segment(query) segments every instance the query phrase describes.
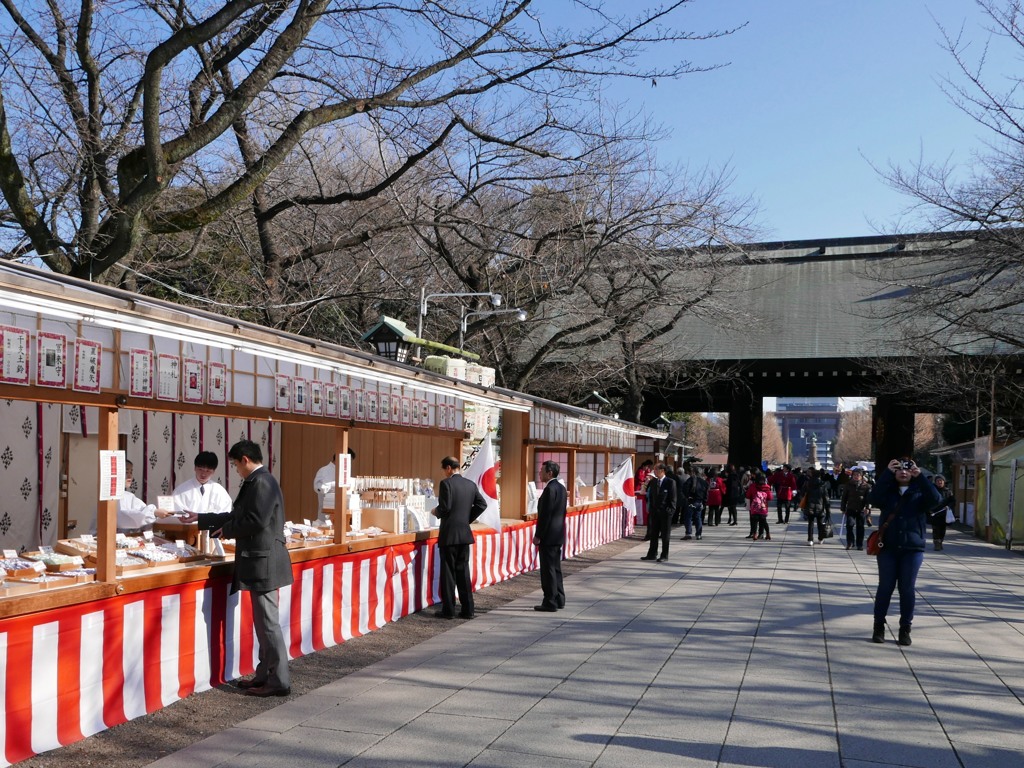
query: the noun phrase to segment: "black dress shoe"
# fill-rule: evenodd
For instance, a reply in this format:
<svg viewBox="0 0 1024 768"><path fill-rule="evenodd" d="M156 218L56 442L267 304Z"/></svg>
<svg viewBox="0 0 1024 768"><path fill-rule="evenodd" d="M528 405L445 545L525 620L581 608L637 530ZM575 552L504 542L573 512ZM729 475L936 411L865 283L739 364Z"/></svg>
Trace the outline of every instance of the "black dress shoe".
<svg viewBox="0 0 1024 768"><path fill-rule="evenodd" d="M563 601L557 604L557 608L560 610L565 608L565 602Z"/></svg>
<svg viewBox="0 0 1024 768"><path fill-rule="evenodd" d="M273 688L265 686L246 689L245 694L256 697L282 697L290 695L291 692L290 687L284 688Z"/></svg>
<svg viewBox="0 0 1024 768"><path fill-rule="evenodd" d="M646 561L651 561L656 559L655 557L651 556L644 556L639 559Z"/></svg>
<svg viewBox="0 0 1024 768"><path fill-rule="evenodd" d="M534 606L534 610L540 612L557 612L557 607L544 604Z"/></svg>
<svg viewBox="0 0 1024 768"><path fill-rule="evenodd" d="M435 611L433 615L437 618L446 619L450 620L454 618L454 615L445 612L441 610L437 610L439 611Z"/></svg>
<svg viewBox="0 0 1024 768"><path fill-rule="evenodd" d="M245 690L262 687L266 684L266 681L258 681L254 679L240 679L235 682L235 686L240 689Z"/></svg>
<svg viewBox="0 0 1024 768"><path fill-rule="evenodd" d="M657 560L659 563L668 561L669 558L666 556L662 556L664 557L659 557Z"/></svg>
<svg viewBox="0 0 1024 768"><path fill-rule="evenodd" d="M475 618L475 613L462 613L458 614L459 618L469 620Z"/></svg>

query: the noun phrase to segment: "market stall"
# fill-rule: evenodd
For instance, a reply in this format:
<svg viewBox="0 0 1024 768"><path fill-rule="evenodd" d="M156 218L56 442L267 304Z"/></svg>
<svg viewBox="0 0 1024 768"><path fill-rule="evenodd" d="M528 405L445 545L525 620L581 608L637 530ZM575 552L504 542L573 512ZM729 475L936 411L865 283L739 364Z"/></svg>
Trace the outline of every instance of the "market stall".
<svg viewBox="0 0 1024 768"><path fill-rule="evenodd" d="M212 479L233 496L240 482L228 469L227 449L240 438L258 443L284 494L295 583L280 592L282 625L295 657L370 631L437 601L438 556L425 501L442 456L461 454L469 410L499 414L502 420L501 531L479 529L473 564L475 589L536 568L527 495L539 449L568 448L569 478L580 468L593 483L629 450L630 431L613 421L567 412L551 420L548 407L520 395L387 362L368 354L286 334L16 265L0 265L0 410L8 427L0 453L0 481L6 503L0 516L0 542L10 566L0 583L1 762L9 763L66 744L253 670L255 655L247 594L229 594L232 559L229 541L216 548L170 516L152 524L152 531L117 533L118 503L125 489L145 502L167 504L177 486L191 477L193 459L202 451L220 457ZM620 503L581 492L570 517L566 557L623 536L628 527ZM338 469L334 505L320 527L315 520L325 509L313 486L314 473L333 459ZM129 488L122 489L126 460L136 468Z"/></svg>

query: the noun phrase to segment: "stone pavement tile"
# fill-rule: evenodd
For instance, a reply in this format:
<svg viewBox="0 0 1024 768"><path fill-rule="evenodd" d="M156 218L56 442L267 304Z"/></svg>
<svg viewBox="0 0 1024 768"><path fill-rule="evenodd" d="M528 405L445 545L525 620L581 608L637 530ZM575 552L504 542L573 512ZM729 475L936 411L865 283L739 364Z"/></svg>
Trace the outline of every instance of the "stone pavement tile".
<svg viewBox="0 0 1024 768"><path fill-rule="evenodd" d="M787 722L832 725L836 721L831 694L827 686L818 688L803 688L783 686L751 686L744 684L737 701L734 716L741 719L754 720L769 716L773 713L782 713Z"/></svg>
<svg viewBox="0 0 1024 768"><path fill-rule="evenodd" d="M343 712L351 705L344 699L320 695L314 692L290 700L278 706L263 712L248 720L239 723L234 727L270 733L280 733L298 725L319 714L334 711Z"/></svg>
<svg viewBox="0 0 1024 768"><path fill-rule="evenodd" d="M873 689L869 686L863 686L854 690L841 689L833 685L832 694L838 712L841 708L874 710L878 712L887 711L909 711L932 712L931 707L923 691L915 686L906 686L902 689L881 688ZM875 718L884 715L874 714Z"/></svg>
<svg viewBox="0 0 1024 768"><path fill-rule="evenodd" d="M839 731L840 753L844 760L882 761L889 764L919 768L962 768L949 741L937 723L928 727L904 722L902 716L874 721L872 728L862 731L844 730L841 726Z"/></svg>
<svg viewBox="0 0 1024 768"><path fill-rule="evenodd" d="M630 713L619 729L620 734L631 734L658 738L679 739L720 744L724 742L736 700L735 695L724 695L687 699L645 696Z"/></svg>
<svg viewBox="0 0 1024 768"><path fill-rule="evenodd" d="M711 656L705 653L692 654L689 648L679 648L669 659L659 673L659 679L690 681L695 684L706 682L728 683L737 686L747 672L749 653L732 653L725 655L715 654Z"/></svg>
<svg viewBox="0 0 1024 768"><path fill-rule="evenodd" d="M868 693L833 695L836 716L841 728L856 727L858 723L868 723L879 719L892 718L894 711L914 718L928 718L935 719L935 714L929 702L920 691L908 691L906 695L898 697L887 693L882 696Z"/></svg>
<svg viewBox="0 0 1024 768"><path fill-rule="evenodd" d="M373 734L346 732L303 727L297 727L277 735L219 764L218 768L279 768L283 766L301 766L305 768L335 768L353 758L379 741L380 737Z"/></svg>
<svg viewBox="0 0 1024 768"><path fill-rule="evenodd" d="M1010 693L1024 699L1024 667L1017 658L1012 660L1002 659L990 659L989 664L992 672L1006 688Z"/></svg>
<svg viewBox="0 0 1024 768"><path fill-rule="evenodd" d="M734 719L730 725L726 742L722 750L719 767L746 768L753 766L760 768L840 768L840 764L834 726L794 723L781 721Z"/></svg>
<svg viewBox="0 0 1024 768"><path fill-rule="evenodd" d="M954 741L984 746L1015 749L1019 754L1024 754L1024 735L1017 725L1017 730L998 730L990 728L974 728L962 727L954 722L943 721L944 726L949 734L949 738ZM1018 718L1018 724L1022 721Z"/></svg>
<svg viewBox="0 0 1024 768"><path fill-rule="evenodd" d="M464 652L460 654L454 653L435 658L435 663L423 664L396 674L389 680L389 684L396 685L428 686L456 690L469 686L476 680L489 672L502 661L502 657L488 654L484 660L477 656L470 656ZM459 664L461 655L464 666Z"/></svg>
<svg viewBox="0 0 1024 768"><path fill-rule="evenodd" d="M974 672L957 668L951 665L943 669L935 668L927 669L915 667L914 674L921 688L929 694L956 693L983 696L997 696L1011 693L1004 682L987 668Z"/></svg>
<svg viewBox="0 0 1024 768"><path fill-rule="evenodd" d="M922 705L909 705L899 710L897 715L894 710L873 709L866 707L836 706L836 723L841 734L859 734L871 737L881 728L892 729L897 722L899 727L926 732L942 732L942 726L929 705L926 703Z"/></svg>
<svg viewBox="0 0 1024 768"><path fill-rule="evenodd" d="M607 679L651 682L665 666L665 658L650 659L646 654L641 658L633 658L621 653L609 654L602 651L593 655L572 674L573 679L590 680L598 684Z"/></svg>
<svg viewBox="0 0 1024 768"><path fill-rule="evenodd" d="M519 655L514 658L500 664L491 671L495 674L535 676L553 680L557 682L565 679L586 662L588 655L580 654L563 653L556 651L550 651L546 653L539 649L528 653Z"/></svg>
<svg viewBox="0 0 1024 768"><path fill-rule="evenodd" d="M452 695L453 691L449 689L431 688L426 686L416 687L384 683L361 695L354 706L344 707L344 715L341 719L332 711L325 712L307 719L303 724L309 727L359 732L384 735L394 732Z"/></svg>
<svg viewBox="0 0 1024 768"><path fill-rule="evenodd" d="M431 712L442 714L463 714L469 716L477 716L492 712L499 712L502 718L516 719L524 714L549 693L561 681L553 678L526 674L507 674L496 672L480 677L471 687L458 691L432 708Z"/></svg>
<svg viewBox="0 0 1024 768"><path fill-rule="evenodd" d="M490 713L496 713L502 717L512 720L519 719L537 704L539 699L537 695L488 690L484 684L460 691L428 710L434 714L457 715L471 717L486 716Z"/></svg>
<svg viewBox="0 0 1024 768"><path fill-rule="evenodd" d="M589 707L597 697L602 704L632 708L640 700L649 688L649 681L637 681L625 675L614 677L610 675L603 681L591 679L580 680L574 676L553 689L547 698L566 702L567 706ZM599 697L594 696L596 691L600 692Z"/></svg>
<svg viewBox="0 0 1024 768"><path fill-rule="evenodd" d="M617 734L607 745L599 758L594 764L594 768L621 768L625 766L643 766L643 768L715 768L722 744L716 742L687 740L680 738L661 737L635 734Z"/></svg>
<svg viewBox="0 0 1024 768"><path fill-rule="evenodd" d="M272 736L272 734L261 734L235 729L227 729L149 764L158 768L214 768L244 751L260 744Z"/></svg>
<svg viewBox="0 0 1024 768"><path fill-rule="evenodd" d="M410 722L395 733L343 764L348 768L390 768L416 766L427 768L461 768L474 760L510 725L510 721L496 719L467 717L427 713Z"/></svg>
<svg viewBox="0 0 1024 768"><path fill-rule="evenodd" d="M591 768L593 762L552 757L547 755L536 755L500 749L487 748L469 764L469 768Z"/></svg>
<svg viewBox="0 0 1024 768"><path fill-rule="evenodd" d="M857 666L848 672L842 668L843 661L837 661L831 679L832 689L838 693L856 695L861 693L900 694L908 690L920 690L920 684L907 668L900 670L875 666L875 658L858 657Z"/></svg>
<svg viewBox="0 0 1024 768"><path fill-rule="evenodd" d="M957 739L964 730L1004 730L1009 733L1019 732L1024 721L1024 706L1019 699L1010 695L999 696L993 695L959 694L955 692L929 694L929 702L953 739Z"/></svg>
<svg viewBox="0 0 1024 768"><path fill-rule="evenodd" d="M1021 764L1021 750L1018 744L1008 745L988 745L963 742L954 740L953 744L964 768L1007 768Z"/></svg>
<svg viewBox="0 0 1024 768"><path fill-rule="evenodd" d="M566 701L548 698L543 700L516 722L492 744L493 748L586 761L595 761L606 744L616 732L630 711L627 707L606 705L593 701L585 707L566 707Z"/></svg>
<svg viewBox="0 0 1024 768"><path fill-rule="evenodd" d="M373 671L373 666L357 671L329 683L312 692L318 696L331 697L346 700L357 697L381 685L392 677L399 670L394 670L389 674L379 674Z"/></svg>
<svg viewBox="0 0 1024 768"><path fill-rule="evenodd" d="M749 661L743 680L744 685L751 684L765 686L781 685L785 687L810 688L829 688L830 666L823 658L806 659L801 663L797 660L786 659L782 661L775 659L769 654L753 653Z"/></svg>

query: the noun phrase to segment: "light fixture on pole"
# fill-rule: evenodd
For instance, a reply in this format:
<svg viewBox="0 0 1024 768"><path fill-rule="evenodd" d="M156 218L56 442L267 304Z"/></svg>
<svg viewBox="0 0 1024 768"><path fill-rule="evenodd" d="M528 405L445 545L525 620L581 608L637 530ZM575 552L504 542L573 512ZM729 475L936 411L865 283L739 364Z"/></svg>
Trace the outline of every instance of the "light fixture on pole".
<svg viewBox="0 0 1024 768"><path fill-rule="evenodd" d="M383 315L379 322L361 337L361 341L368 342L374 345L379 356L397 362L403 363L407 361L412 347L412 340L410 331L403 322Z"/></svg>
<svg viewBox="0 0 1024 768"><path fill-rule="evenodd" d="M522 322L526 320L528 316L526 310L519 308L508 309L487 311L476 311L463 314L460 320L459 348L463 347L466 332L469 318L473 316L488 316L515 313L517 321Z"/></svg>
<svg viewBox="0 0 1024 768"><path fill-rule="evenodd" d="M421 295L419 309L419 316L416 337L422 339L423 337L423 331L424 319L428 310L428 302L433 299L453 297L488 297L493 307L497 308L501 306L503 299L502 294L490 292L446 292L426 294L426 286L421 287ZM419 358L421 354L421 348L417 346L416 353L416 357ZM461 342L459 346L461 349Z"/></svg>

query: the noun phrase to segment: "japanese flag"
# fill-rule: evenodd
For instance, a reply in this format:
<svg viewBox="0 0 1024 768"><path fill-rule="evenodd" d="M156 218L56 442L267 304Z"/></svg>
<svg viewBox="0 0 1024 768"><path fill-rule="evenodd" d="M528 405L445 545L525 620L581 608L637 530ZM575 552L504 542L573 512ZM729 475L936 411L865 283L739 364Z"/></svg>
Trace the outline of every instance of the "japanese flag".
<svg viewBox="0 0 1024 768"><path fill-rule="evenodd" d="M472 463L462 475L476 483L487 504L487 508L476 521L497 531L501 532L500 513L497 485L497 475L500 468L500 463L495 462L491 437L488 433Z"/></svg>
<svg viewBox="0 0 1024 768"><path fill-rule="evenodd" d="M627 458L609 478L610 495L621 500L626 510L635 515L634 475L633 475L632 458Z"/></svg>

